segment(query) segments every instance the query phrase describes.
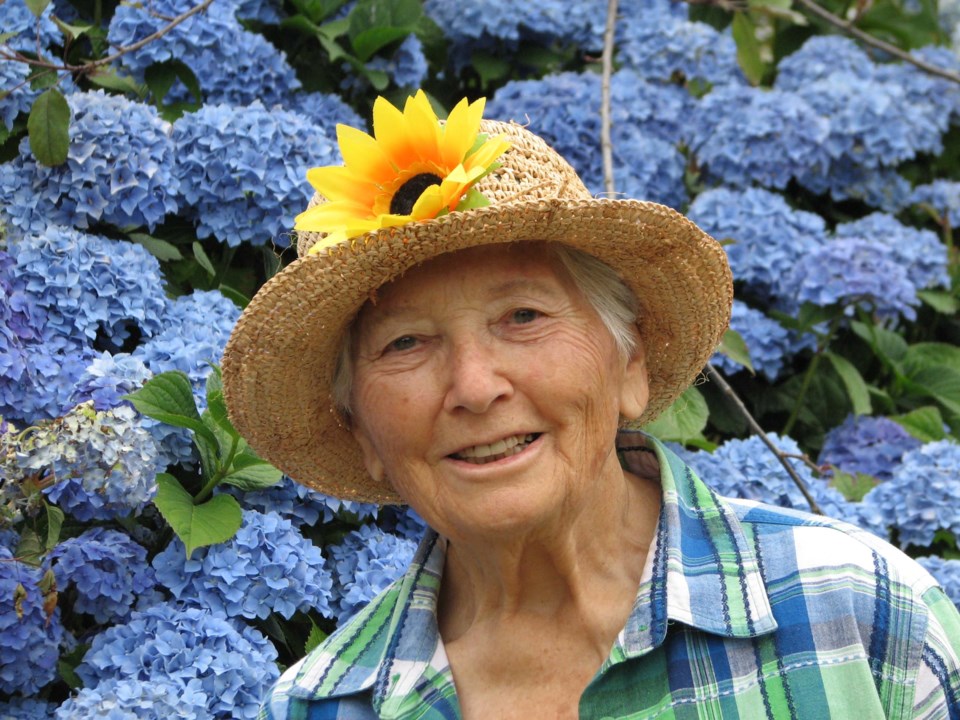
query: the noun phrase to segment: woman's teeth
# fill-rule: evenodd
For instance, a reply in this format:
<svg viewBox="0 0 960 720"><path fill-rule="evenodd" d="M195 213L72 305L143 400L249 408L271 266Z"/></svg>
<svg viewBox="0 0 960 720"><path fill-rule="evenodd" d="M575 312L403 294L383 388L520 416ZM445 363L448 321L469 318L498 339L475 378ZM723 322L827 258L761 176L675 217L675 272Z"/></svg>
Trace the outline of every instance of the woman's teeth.
<svg viewBox="0 0 960 720"><path fill-rule="evenodd" d="M453 455L456 459L465 460L474 464L484 464L502 459L521 452L536 438L538 434L526 434L513 436L497 441L489 445L479 445L467 448Z"/></svg>

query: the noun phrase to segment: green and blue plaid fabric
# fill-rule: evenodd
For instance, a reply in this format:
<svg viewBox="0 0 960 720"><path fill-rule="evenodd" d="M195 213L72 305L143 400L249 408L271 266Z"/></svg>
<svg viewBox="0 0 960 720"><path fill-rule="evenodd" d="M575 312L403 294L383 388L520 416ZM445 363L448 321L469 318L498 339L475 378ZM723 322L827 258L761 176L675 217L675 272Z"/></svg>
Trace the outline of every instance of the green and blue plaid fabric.
<svg viewBox="0 0 960 720"><path fill-rule="evenodd" d="M911 559L870 534L832 520L747 501L718 498L681 460L655 440L638 433L622 433L617 443L623 465L647 476L658 459L664 496L654 552L649 555L634 608L607 659L581 697L579 717L621 719L788 719L960 718L960 614L931 577ZM455 687L436 622L437 597L445 556L445 542L432 533L425 538L408 573L281 677L262 708L262 720L353 720L375 718L450 720L460 717Z"/></svg>

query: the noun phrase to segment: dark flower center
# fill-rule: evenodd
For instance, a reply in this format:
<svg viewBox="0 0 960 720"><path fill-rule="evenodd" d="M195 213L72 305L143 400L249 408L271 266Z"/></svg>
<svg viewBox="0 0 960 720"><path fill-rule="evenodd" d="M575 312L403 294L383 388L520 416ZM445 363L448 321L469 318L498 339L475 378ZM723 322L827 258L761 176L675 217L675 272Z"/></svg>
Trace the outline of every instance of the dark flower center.
<svg viewBox="0 0 960 720"><path fill-rule="evenodd" d="M410 214L416 202L428 187L441 184L443 178L431 173L420 173L407 180L397 191L391 200L390 209L390 214L405 215Z"/></svg>

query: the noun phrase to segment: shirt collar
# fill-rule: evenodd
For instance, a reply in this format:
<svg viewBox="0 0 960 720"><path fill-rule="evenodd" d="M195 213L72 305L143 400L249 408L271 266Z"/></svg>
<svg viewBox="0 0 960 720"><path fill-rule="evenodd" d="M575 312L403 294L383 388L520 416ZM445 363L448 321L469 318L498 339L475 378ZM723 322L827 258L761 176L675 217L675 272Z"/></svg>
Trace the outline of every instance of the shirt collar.
<svg viewBox="0 0 960 720"><path fill-rule="evenodd" d="M660 475L662 502L654 552L648 556L634 608L611 653L606 665L646 653L663 643L669 622L679 622L706 632L729 637L751 637L771 632L776 626L753 545L733 510L695 475L680 458L654 438L637 431L622 431L617 438L618 455L624 468L638 475ZM292 695L312 699L342 696L372 689L374 708L385 717L404 716L408 704L423 701L438 684L432 678L448 664L437 626L436 608L447 542L428 530L405 577L330 637L341 641L337 651L304 666L294 681ZM342 638L369 638L375 634L382 640L365 648L354 647ZM365 651L363 671L357 672L357 661Z"/></svg>

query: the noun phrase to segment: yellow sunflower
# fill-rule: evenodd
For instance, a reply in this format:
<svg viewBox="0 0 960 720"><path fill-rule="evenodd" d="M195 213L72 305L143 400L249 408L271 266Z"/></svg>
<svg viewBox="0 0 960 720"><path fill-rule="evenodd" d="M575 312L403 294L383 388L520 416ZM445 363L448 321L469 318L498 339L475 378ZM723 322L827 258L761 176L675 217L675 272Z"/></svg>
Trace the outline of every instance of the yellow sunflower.
<svg viewBox="0 0 960 720"><path fill-rule="evenodd" d="M495 160L511 146L504 136L489 137L478 134L485 102L483 98L471 103L464 98L451 111L445 124L441 124L424 92L419 90L414 97L408 98L402 112L382 97L378 97L373 108L374 137L347 125L338 125L336 134L345 165L313 168L307 172L308 181L328 201L300 214L296 219L295 230L327 233L326 237L311 248L310 254L370 231L436 217L447 212L488 204L472 185L497 167Z"/></svg>

